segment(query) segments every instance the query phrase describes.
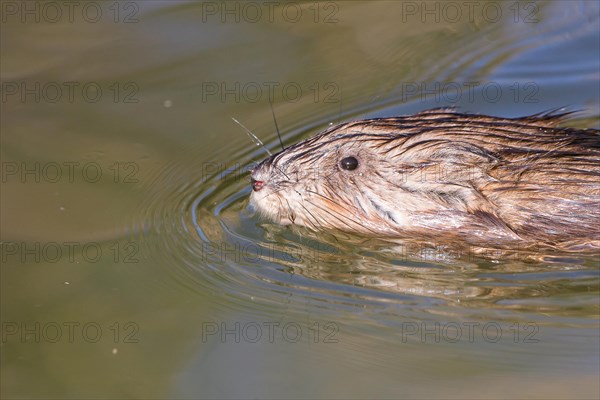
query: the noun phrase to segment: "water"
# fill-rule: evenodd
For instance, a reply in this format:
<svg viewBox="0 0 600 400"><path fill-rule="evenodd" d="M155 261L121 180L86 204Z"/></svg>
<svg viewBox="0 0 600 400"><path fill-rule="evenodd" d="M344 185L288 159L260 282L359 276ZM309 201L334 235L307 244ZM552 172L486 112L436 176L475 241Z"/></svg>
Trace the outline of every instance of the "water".
<svg viewBox="0 0 600 400"><path fill-rule="evenodd" d="M451 104L464 111L504 116L520 116L562 107L580 111L568 125L598 128L600 119L599 7L597 2L480 2L471 12L462 3L384 2L326 2L270 6L260 3L98 2L73 10L72 22L63 3L2 2L2 150L1 387L3 398L525 398L599 398L599 259L592 255L515 254L499 259L427 249L403 254L373 240L296 232L260 220L247 209L249 167L266 156L230 117L249 127L274 151L279 148L269 105L271 99L285 145L309 137L333 123L355 118L400 115Z"/></svg>

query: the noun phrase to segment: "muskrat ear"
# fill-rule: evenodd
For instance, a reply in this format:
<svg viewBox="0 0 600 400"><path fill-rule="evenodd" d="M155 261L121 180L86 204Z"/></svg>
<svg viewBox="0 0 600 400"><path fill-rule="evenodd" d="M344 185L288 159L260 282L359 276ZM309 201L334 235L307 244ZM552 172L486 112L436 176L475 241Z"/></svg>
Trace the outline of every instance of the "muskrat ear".
<svg viewBox="0 0 600 400"><path fill-rule="evenodd" d="M359 163L359 162L355 157L351 156L343 158L340 162L340 166L342 169L349 170L354 170L358 167Z"/></svg>

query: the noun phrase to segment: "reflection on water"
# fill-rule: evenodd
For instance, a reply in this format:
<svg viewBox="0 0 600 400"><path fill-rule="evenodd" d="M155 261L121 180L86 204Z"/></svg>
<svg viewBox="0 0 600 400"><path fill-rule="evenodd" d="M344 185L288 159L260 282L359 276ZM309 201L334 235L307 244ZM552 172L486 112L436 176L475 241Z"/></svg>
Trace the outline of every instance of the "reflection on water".
<svg viewBox="0 0 600 400"><path fill-rule="evenodd" d="M250 191L247 170L266 156L230 118L241 120L275 152L279 147L269 105L270 96L285 145L310 136L341 120L411 113L433 107L457 105L461 110L503 116L519 116L565 106L582 112L568 124L579 127L599 127L599 4L584 2L481 2L481 7L501 10L501 19L476 11L472 18L421 15L422 2L308 2L300 7L312 17L291 22L276 13L273 21L221 21L221 3L130 2L121 6L119 18L133 11L138 23L116 23L110 4L99 3L107 17L96 23L77 21L22 23L4 4L2 31L2 297L2 397L116 398L133 397L247 398L252 397L401 397L480 398L485 397L598 398L598 364L599 264L598 255L493 250L478 251L435 243L387 243L367 238L290 229L260 219L246 206ZM96 103L76 91L72 100L49 101L50 92L31 93L50 82L88 84L103 90ZM58 178L48 173L57 164L63 169ZM322 21L334 11L335 23ZM91 176L89 165L103 174Z"/></svg>

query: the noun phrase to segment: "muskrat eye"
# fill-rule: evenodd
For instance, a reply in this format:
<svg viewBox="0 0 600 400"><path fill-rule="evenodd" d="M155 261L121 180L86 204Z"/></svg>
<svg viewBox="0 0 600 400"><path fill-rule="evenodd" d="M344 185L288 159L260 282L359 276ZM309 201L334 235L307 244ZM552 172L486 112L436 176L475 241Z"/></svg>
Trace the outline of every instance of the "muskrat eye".
<svg viewBox="0 0 600 400"><path fill-rule="evenodd" d="M351 157L346 157L341 160L340 163L341 168L347 170L353 170L357 168L359 163L357 159L355 157L349 156Z"/></svg>

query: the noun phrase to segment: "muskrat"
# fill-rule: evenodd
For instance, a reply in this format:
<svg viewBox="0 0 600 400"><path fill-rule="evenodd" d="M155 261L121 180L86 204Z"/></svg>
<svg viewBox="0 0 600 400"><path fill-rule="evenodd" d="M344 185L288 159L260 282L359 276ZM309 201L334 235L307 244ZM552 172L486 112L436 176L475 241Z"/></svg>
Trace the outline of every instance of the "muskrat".
<svg viewBox="0 0 600 400"><path fill-rule="evenodd" d="M433 109L409 116L360 120L333 126L311 138L290 146L262 161L252 171L250 204L260 213L277 223L300 225L314 230L333 229L380 238L415 238L458 241L477 246L505 248L539 246L568 251L598 250L600 219L600 130L557 127L570 113L543 113L520 118L504 118L459 113L449 109Z"/></svg>

